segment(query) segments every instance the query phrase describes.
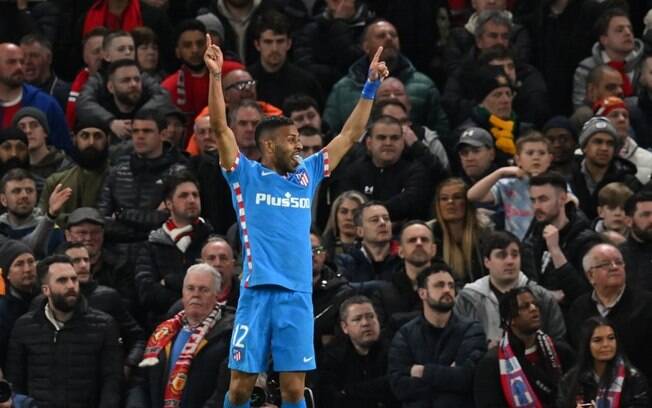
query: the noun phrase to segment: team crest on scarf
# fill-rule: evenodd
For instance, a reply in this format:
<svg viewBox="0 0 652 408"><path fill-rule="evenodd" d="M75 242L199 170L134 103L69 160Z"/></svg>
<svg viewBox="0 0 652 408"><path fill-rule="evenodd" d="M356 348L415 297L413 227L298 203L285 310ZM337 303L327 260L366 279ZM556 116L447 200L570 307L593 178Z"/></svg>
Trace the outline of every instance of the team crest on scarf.
<svg viewBox="0 0 652 408"><path fill-rule="evenodd" d="M535 395L525 375L517 358L514 354L509 342L507 333L505 332L500 342L498 349L498 353L500 377L501 384L505 398L510 408L541 408L542 406Z"/></svg>

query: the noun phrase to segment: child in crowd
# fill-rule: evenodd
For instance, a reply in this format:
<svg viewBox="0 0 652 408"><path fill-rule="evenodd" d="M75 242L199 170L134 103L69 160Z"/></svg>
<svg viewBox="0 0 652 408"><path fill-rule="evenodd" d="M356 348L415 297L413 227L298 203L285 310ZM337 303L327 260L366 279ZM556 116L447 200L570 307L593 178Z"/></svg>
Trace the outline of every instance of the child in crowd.
<svg viewBox="0 0 652 408"><path fill-rule="evenodd" d="M499 168L473 185L468 191L467 196L470 201L502 205L505 213L505 229L514 234L520 239L524 237L533 217L533 213L528 190L530 177L541 174L548 170L552 160L552 156L549 142L540 132L531 132L516 141L516 154L514 158L517 165Z"/></svg>
<svg viewBox="0 0 652 408"><path fill-rule="evenodd" d="M599 217L595 221L592 228L597 232L602 234L616 245L623 243L626 239L629 233L629 228L626 219L626 215L624 209L624 204L633 194L630 188L623 183L617 182L613 182L604 186L598 193L598 203L597 210Z"/></svg>

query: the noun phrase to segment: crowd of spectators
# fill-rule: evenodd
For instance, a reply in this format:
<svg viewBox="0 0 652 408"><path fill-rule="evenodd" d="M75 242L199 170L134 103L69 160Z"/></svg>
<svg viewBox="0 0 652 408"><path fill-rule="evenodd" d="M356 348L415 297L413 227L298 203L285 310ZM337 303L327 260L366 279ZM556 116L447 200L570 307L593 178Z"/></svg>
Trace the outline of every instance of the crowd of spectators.
<svg viewBox="0 0 652 408"><path fill-rule="evenodd" d="M243 249L231 189L221 170L216 130L210 127L208 100L210 73L203 62L208 38L224 51L222 82L229 123L241 152L250 160L261 160L254 129L264 117L286 115L297 125L303 158L321 150L340 131L361 94L371 60L380 47L391 76L379 86L367 129L330 177L321 184L312 202L313 307L317 369L307 375L306 401L314 407L362 408L425 407L652 407L652 355L647 349L652 331L652 0L93 0L0 0L0 390L13 389L0 408L220 407L229 386L228 358L241 282L239 275ZM270 371L259 376L251 406L281 407L278 375Z"/></svg>

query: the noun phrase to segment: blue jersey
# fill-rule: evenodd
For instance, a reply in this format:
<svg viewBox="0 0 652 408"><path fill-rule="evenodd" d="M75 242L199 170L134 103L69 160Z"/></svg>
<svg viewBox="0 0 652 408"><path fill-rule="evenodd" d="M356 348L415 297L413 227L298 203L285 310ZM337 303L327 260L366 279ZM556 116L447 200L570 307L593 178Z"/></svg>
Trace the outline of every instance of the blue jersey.
<svg viewBox="0 0 652 408"><path fill-rule="evenodd" d="M243 251L243 273L242 286L249 287L264 285L278 285L291 290L305 292L312 292L312 256L310 238L312 199L321 181L329 172L327 151L325 149L300 162L295 171L283 176L255 161L250 160L240 153L231 169L221 169L232 190L233 204L237 214Z"/></svg>

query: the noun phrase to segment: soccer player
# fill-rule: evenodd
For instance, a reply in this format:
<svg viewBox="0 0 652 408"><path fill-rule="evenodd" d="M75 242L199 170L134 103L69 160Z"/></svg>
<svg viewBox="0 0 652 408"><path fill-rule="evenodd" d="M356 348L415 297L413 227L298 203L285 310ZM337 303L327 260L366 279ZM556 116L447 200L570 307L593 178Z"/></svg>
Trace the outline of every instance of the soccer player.
<svg viewBox="0 0 652 408"><path fill-rule="evenodd" d="M301 145L297 128L290 119L283 117L267 117L256 127L255 140L262 156L261 162L251 161L239 152L233 132L227 126L225 107L221 81L223 53L207 36L208 45L204 60L210 72L209 107L211 126L218 135L217 143L221 166L233 193L233 203L237 213L243 247L243 268L242 289L232 337L229 366L232 370L230 386L224 402L224 408L249 407L249 399L258 374L267 370L270 357L275 371L280 372L280 378L283 408L305 407L304 393L305 371L315 369L315 358L313 346L313 319L311 298L312 282L311 246L309 236L311 221L311 200L321 180L333 170L363 132L369 116L376 91L381 82L389 73L385 63L379 61L383 49L379 47L370 65L368 79L358 103L339 135L321 151L303 160L300 156Z"/></svg>

